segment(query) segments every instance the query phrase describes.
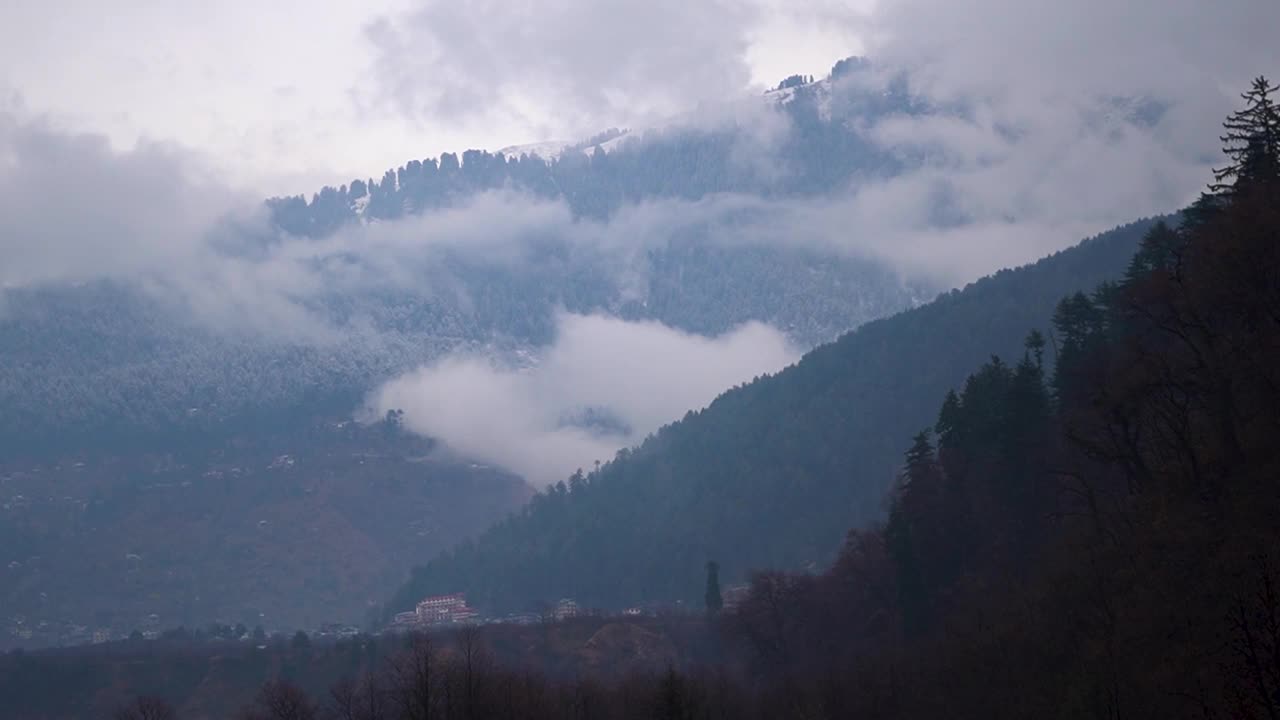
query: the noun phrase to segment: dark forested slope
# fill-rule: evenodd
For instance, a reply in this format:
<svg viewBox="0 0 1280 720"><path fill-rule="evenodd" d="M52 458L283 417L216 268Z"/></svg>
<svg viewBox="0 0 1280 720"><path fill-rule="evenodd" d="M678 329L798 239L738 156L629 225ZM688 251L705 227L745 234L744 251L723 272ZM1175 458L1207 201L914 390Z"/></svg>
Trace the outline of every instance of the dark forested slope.
<svg viewBox="0 0 1280 720"><path fill-rule="evenodd" d="M1259 77L1244 97L1248 105L1225 122L1224 150L1229 160L1177 229L1160 222L1146 235L1122 280L1064 298L1053 316L1059 359L1050 374L1041 361L1043 336L1029 333L1026 351L1004 361L994 357L942 400L933 430L916 434L891 497L887 524L850 533L839 560L823 575L760 573L732 621L745 641L753 679L774 689L754 703L760 717L1280 718L1280 590L1277 473L1280 463L1280 185L1280 116L1269 81Z"/></svg>
<svg viewBox="0 0 1280 720"><path fill-rule="evenodd" d="M464 591L487 610L525 608L566 595L588 604L615 607L638 602L696 598L704 561L717 558L731 580L757 567L799 567L828 560L848 528L878 517L899 463L902 440L933 421L937 399L992 353L1009 355L1018 350L1028 328L1045 327L1061 296L1120 276L1150 222L1139 222L1114 230L1028 266L1000 272L917 309L867 325L807 355L798 365L724 394L708 408L666 428L642 445L585 476L578 475L540 495L520 514L417 570L391 604L397 609L428 593Z"/></svg>

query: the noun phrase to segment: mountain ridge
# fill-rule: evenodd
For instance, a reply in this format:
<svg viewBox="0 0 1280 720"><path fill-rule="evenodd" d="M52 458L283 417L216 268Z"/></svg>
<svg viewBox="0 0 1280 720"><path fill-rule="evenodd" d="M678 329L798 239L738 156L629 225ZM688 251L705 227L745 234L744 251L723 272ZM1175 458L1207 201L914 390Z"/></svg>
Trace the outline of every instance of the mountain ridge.
<svg viewBox="0 0 1280 720"><path fill-rule="evenodd" d="M524 610L566 595L592 606L617 608L644 602L695 601L703 562L715 558L729 579L741 579L751 569L817 566L829 560L848 529L877 520L882 500L897 472L903 439L932 422L937 400L993 352L1012 358L1029 330L1046 327L1059 299L1070 293L1120 276L1151 219L1117 228L1018 269L1005 269L917 308L867 324L808 353L794 366L723 393L705 409L691 412L590 474L579 474L535 497L519 514L418 568L389 604L387 610L402 609L428 594L464 591L486 610Z"/></svg>

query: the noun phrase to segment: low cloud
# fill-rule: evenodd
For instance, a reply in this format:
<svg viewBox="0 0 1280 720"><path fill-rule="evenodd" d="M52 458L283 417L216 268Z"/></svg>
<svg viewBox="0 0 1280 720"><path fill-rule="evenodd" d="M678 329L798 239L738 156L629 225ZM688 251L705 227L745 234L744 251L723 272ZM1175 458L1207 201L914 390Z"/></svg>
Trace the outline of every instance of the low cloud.
<svg viewBox="0 0 1280 720"><path fill-rule="evenodd" d="M385 384L371 396L369 405L379 416L391 409L403 409L407 428L438 439L462 454L518 472L535 484L544 485L566 478L574 469L610 459L621 448L636 444L646 435L689 411L706 405L726 388L784 368L799 358L780 331L752 322L720 337L708 338L682 332L653 322L632 323L601 315L582 316L564 313L557 318L557 337L531 368L503 367L490 357L452 356ZM573 421L590 414L610 420L592 427Z"/></svg>
<svg viewBox="0 0 1280 720"><path fill-rule="evenodd" d="M564 202L538 199L509 189L478 194L455 206L392 222L352 225L322 240L286 237L272 231L260 202L220 184L199 157L167 146L143 145L125 154L111 151L103 138L62 132L47 123L0 115L0 253L0 286L15 287L106 278L135 279L172 305L190 310L199 321L228 330L249 330L271 338L330 343L343 335L314 307L318 298L338 294L359 295L390 288L420 296L466 293L448 262L461 258L473 266L534 270L539 262L556 262L538 249L563 246L576 261L611 279L626 298L642 298L647 284L646 252L681 237L729 245L790 246L879 262L909 279L942 288L966 282L997 268L1026 262L1136 216L1170 211L1192 197L1208 175L1211 154L1191 153L1162 118L1150 128L1121 117L1070 116L1023 133L1010 133L984 115L892 116L859 131L889 151L921 159L896 178L857 180L848 187L810 198L717 194L699 200L657 199L623 207L608 220L575 219ZM762 152L750 157L755 165L780 164L777 154ZM763 123L771 136L790 131Z"/></svg>
<svg viewBox="0 0 1280 720"><path fill-rule="evenodd" d="M1000 219L997 225L1064 226L1087 224L1094 231L1137 215L1171 211L1191 200L1206 182L1210 165L1220 161L1218 138L1223 118L1240 104L1238 95L1255 75L1280 72L1272 28L1280 25L1280 3L1253 0L1229 0L1210 6L1196 0L1140 0L1118 3L1101 0L977 0L960 4L934 0L882 0L866 18L863 28L868 54L889 74L906 71L912 91L946 111L941 115L892 118L867 131L881 144L927 160L924 169L890 184L901 191L906 182L955 194L960 217Z"/></svg>
<svg viewBox="0 0 1280 720"><path fill-rule="evenodd" d="M380 17L365 29L378 54L371 77L376 101L385 101L415 121L455 123L486 122L498 127L539 127L552 135L567 132L590 132L605 124L633 123L671 116L706 102L726 99L742 91L751 79L745 58L748 31L758 18L756 3L727 0L661 0L640 4L625 0L513 2L482 0L455 2L426 0L405 14Z"/></svg>
<svg viewBox="0 0 1280 720"><path fill-rule="evenodd" d="M1184 115L1170 108L1145 119L1129 104L1096 99L1092 104L1060 102L1030 116L1014 117L1006 105L987 99L959 110L923 115L895 114L851 131L906 160L903 173L891 178L857 177L849 186L808 198L721 194L697 200L655 199L623 207L606 221L574 218L565 204L504 190L474 195L456 206L394 221L350 226L323 240L291 238L271 230L261 203L220 183L200 156L162 145L144 144L128 152L113 152L102 137L64 132L44 121L0 115L0 285L9 287L108 278L133 278L217 328L245 328L272 337L321 342L342 336L314 307L318 296L394 289L422 296L465 293L447 262L460 256L476 267L529 268L538 263L538 248L561 246L614 282L626 298L644 296L647 252L681 236L725 244L790 245L882 263L908 279L945 289L1005 266L1027 262L1134 217L1172 211L1196 195L1215 157L1216 132L1192 141ZM793 131L780 114L756 103L743 132L762 141L742 159L741 171L760 178L785 166L778 139Z"/></svg>
<svg viewBox="0 0 1280 720"><path fill-rule="evenodd" d="M219 183L198 158L176 147L143 143L130 152L116 153L103 136L63 132L42 119L26 119L0 112L0 256L0 287L129 275L185 263L202 250L205 234L225 211L246 201Z"/></svg>
<svg viewBox="0 0 1280 720"><path fill-rule="evenodd" d="M105 136L65 131L47 119L0 112L0 257L0 290L110 280L134 284L154 295L175 314L189 313L195 321L232 332L249 332L274 340L333 340L332 328L306 311L300 301L321 292L320 278L296 264L278 263L276 254L246 255L227 250L261 244L272 232L261 199L227 186L202 156L169 144L142 142L129 151L113 151Z"/></svg>
<svg viewBox="0 0 1280 720"><path fill-rule="evenodd" d="M1234 95L1253 75L1280 70L1273 30L1280 22L1280 5L1266 0L1224 0L1209 6L1199 0L1132 0L1120 3L1103 0L975 0L961 4L939 0L880 0L863 28L869 55L891 66L910 68L921 89L933 97L970 100L980 98L1027 115L1061 108L1042 105L1045 99L1075 99L1111 95L1172 100Z"/></svg>

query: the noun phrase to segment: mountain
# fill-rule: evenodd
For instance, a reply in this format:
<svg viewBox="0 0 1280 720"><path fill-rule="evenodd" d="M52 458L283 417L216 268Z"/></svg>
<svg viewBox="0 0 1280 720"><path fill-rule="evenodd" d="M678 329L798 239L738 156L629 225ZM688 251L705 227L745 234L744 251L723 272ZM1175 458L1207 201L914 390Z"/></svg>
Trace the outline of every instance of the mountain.
<svg viewBox="0 0 1280 720"><path fill-rule="evenodd" d="M913 93L908 77L851 57L836 64L826 79L789 78L764 96L747 98L715 120L692 116L649 131L611 130L561 148L548 158L471 150L408 162L373 179L265 201L263 226L228 223L211 231L212 268L196 268L196 276L109 280L4 289L0 323L0 451L53 457L90 448L161 448L354 409L371 389L402 373L457 352L500 358L534 356L553 339L558 311L656 321L694 334L717 335L753 319L780 329L806 350L874 319L914 306L942 289L937 278L902 271L866 253L850 252L867 230L842 226L814 241L807 211L821 202L846 200L859 184L875 183L930 162L927 156L884 146L865 130L883 119L925 115L964 117L965 108L935 106ZM942 194L930 220L949 227L965 220ZM1149 124L1144 106L1115 108L1117 124ZM293 282L276 291L260 287L276 276ZM229 284L202 284L224 275Z"/></svg>
<svg viewBox="0 0 1280 720"><path fill-rule="evenodd" d="M833 118L828 81L746 101L782 130L767 149L748 123L692 123L641 133L610 131L564 147L553 157L507 157L476 151L411 162L375 181L319 190L312 198L267 199L261 225L230 220L211 231L199 277L231 277L232 285L198 285L181 273L0 288L0 645L35 647L215 621L287 629L361 617L370 605L390 594L415 560L436 554L523 505L531 490L521 479L379 424L354 423L367 394L389 379L457 352L527 366L554 337L557 312L598 313L713 336L755 319L779 328L799 347L810 347L868 321L913 305L937 289L930 280L906 277L881 262L827 248L749 236L788 201L842 192L839 180L891 171L897 162ZM844 117L911 109L904 95L848 103ZM306 282L277 291L258 283L300 277ZM603 407L581 424L617 423ZM511 224L494 232L491 220L507 216Z"/></svg>
<svg viewBox="0 0 1280 720"><path fill-rule="evenodd" d="M384 172L381 178L357 179L338 187L326 186L308 199L302 195L272 198L267 203L278 226L295 236L324 237L354 222L383 222L454 205L475 193L509 187L542 198L564 200L576 217L606 219L630 204L657 199L697 200L722 193L793 197L841 193L855 176L863 181L890 177L921 160L885 148L860 129L892 116L954 113L957 109L936 107L913 93L905 73L897 74L882 88L869 61L853 58L836 64L828 78L807 83L791 77L760 98L749 98L722 110L725 120L709 122L697 116L672 119L666 126L639 132L611 129L576 143L550 142L508 147L496 153L475 149L417 160Z"/></svg>
<svg viewBox="0 0 1280 720"><path fill-rule="evenodd" d="M18 716L79 717L120 708L119 717L225 717L240 703L244 717L402 716L559 718L564 717L1119 717L1135 707L1156 718L1274 717L1280 673L1280 588L1276 429L1280 411L1280 244L1280 120L1259 77L1248 113L1231 116L1255 141L1226 147L1233 162L1175 225L1162 220L1123 227L1030 266L1002 273L912 312L868 325L783 372L743 387L588 477L577 473L507 525L509 548L495 534L453 555L469 570L558 574L542 587L554 592L576 582L584 597L605 598L610 583L651 585L682 571L705 547L674 548L662 538L723 530L724 507L771 547L794 545L798 526L826 518L819 507L708 504L699 497L727 494L711 483L653 472L694 472L722 462L779 472L858 451L873 422L912 427L896 406L973 356L973 372L935 399L896 470L885 523L852 529L823 571L754 571L750 585L721 593L716 562L706 564L705 607L579 614L531 623L470 624L424 633L361 636L350 627L290 640L225 626L65 650L0 655L0 695ZM1017 348L1007 320L1043 321L1044 295L1085 275L1104 279L1053 302L1050 337L1032 330ZM634 530L621 524L602 536L588 523L606 514L642 521L649 545L621 557L615 539ZM612 504L621 501L683 490L682 506ZM505 567L479 566L494 548L519 555ZM978 336L1019 357L983 359ZM1120 271L1115 260L1145 226L1135 253ZM398 414L391 412L381 430L396 438ZM657 554L663 576L637 560ZM681 507L703 512L691 521Z"/></svg>
<svg viewBox="0 0 1280 720"><path fill-rule="evenodd" d="M751 99L750 121L675 125L641 134L612 130L563 148L554 157L508 156L477 150L409 162L372 180L266 201L266 227L220 227L209 241L230 273L304 273L317 290L247 298L227 311L223 304L244 286L187 287L182 279L112 280L3 289L0 338L0 451L48 457L87 449L160 448L350 410L376 385L457 351L509 359L515 353L533 354L553 340L556 312L602 313L630 320L653 320L691 333L716 336L752 319L778 327L803 349L825 342L864 322L910 307L939 289L932 279L906 276L876 259L789 241L787 227L757 230L790 199L840 194L855 174L871 179L891 174L903 162L851 129L886 114L923 111L903 86L883 95L851 88L836 93L829 79ZM243 324L264 304L284 305L291 313L263 328ZM271 265L275 254L312 256L300 267ZM767 145L753 133L760 122L779 128ZM511 216L511 225L495 231L487 225L496 216Z"/></svg>
<svg viewBox="0 0 1280 720"><path fill-rule="evenodd" d="M706 409L692 413L588 475L579 474L539 495L519 514L418 568L390 603L389 610L399 610L428 594L465 591L475 604L492 611L529 609L565 596L590 606L617 608L645 602L697 601L705 561L715 559L729 579L740 579L752 569L814 567L829 561L848 529L880 518L884 499L898 471L905 438L934 422L938 399L994 352L1009 357L1020 354L1022 338L1033 328L1046 330L1057 301L1071 292L1120 277L1150 221L1123 226L1027 266L999 272L916 309L870 323L806 355L797 365L725 393Z"/></svg>
<svg viewBox="0 0 1280 720"><path fill-rule="evenodd" d="M381 176L302 196L266 199L253 220L227 219L203 238L194 264L147 275L0 289L0 538L10 557L0 557L0 618L9 618L9 639L81 637L90 627L126 633L155 614L161 622L246 621L265 611L274 627L295 627L333 615L358 614L371 597L385 597L410 567L518 508L530 491L511 473L473 466L473 458L431 454L405 436L378 451L377 426L347 429L372 390L421 366L461 354L508 367L530 367L554 341L560 312L652 321L700 336L716 336L752 320L772 325L803 350L919 302L939 291L938 280L905 272L868 254L849 251L865 230L840 224L810 238L810 209L846 200L858 182L877 182L929 160L882 147L862 130L884 117L960 111L932 106L914 95L904 77L883 85L859 81L870 65L853 60L839 63L827 79L792 78L714 119L687 117L658 130L607 132L560 148L550 158L471 151L409 162ZM299 549L306 562L242 566L261 546L252 522L276 528L272 544ZM803 548L781 552L789 562L821 558L835 519ZM570 423L625 430L627 423L603 406ZM114 598L121 612L98 616L94 603L102 593ZM192 530L168 544L175 517L191 520ZM271 464L286 455L295 463L289 473ZM233 467L248 474L240 481L225 481ZM941 221L958 222L949 208L939 208ZM441 531L420 537L417 521ZM639 595L669 596L665 586Z"/></svg>
<svg viewBox="0 0 1280 720"><path fill-rule="evenodd" d="M321 338L278 336L203 325L184 308L115 280L74 287L11 290L0 324L0 452L47 457L96 449L163 448L176 444L207 443L254 428L306 422L317 415L352 412L370 390L393 377L456 352L510 359L522 353L535 355L554 339L556 312L602 313L630 320L653 320L694 333L716 336L752 319L772 323L804 348L858 324L915 303L927 286L909 283L881 264L799 249L718 246L690 238L676 238L629 258L570 248L569 240L549 240L558 246L517 266L480 262L461 251L438 260L440 266L422 272L418 289L377 288L324 293L308 312L328 329Z"/></svg>

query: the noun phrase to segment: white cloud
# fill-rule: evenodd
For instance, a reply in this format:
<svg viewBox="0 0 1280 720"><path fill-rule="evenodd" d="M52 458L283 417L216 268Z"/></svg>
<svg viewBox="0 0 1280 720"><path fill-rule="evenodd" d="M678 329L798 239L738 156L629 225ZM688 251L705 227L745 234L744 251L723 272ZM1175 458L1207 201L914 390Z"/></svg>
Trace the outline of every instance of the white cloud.
<svg viewBox="0 0 1280 720"><path fill-rule="evenodd" d="M550 484L566 477L576 468L611 459L617 450L634 444L663 424L679 418L685 411L706 405L728 387L781 369L799 357L780 332L758 323L750 323L715 339L688 334L654 323L629 323L612 317L563 314L557 319L557 338L533 367L521 369L497 366L491 358L456 355L385 384L370 397L370 407L380 416L390 409L403 409L408 429L439 439L462 454L515 471L537 484ZM607 410L626 429L599 432L564 422L586 409Z"/></svg>
<svg viewBox="0 0 1280 720"><path fill-rule="evenodd" d="M212 325L293 338L332 339L335 330L308 310L308 301L324 293L362 294L386 286L423 295L459 290L442 263L445 256L463 256L472 264L534 270L535 247L560 242L616 283L628 297L642 297L647 283L645 252L692 233L723 244L792 245L881 261L910 278L929 278L942 285L961 283L1002 266L1028 261L1119 222L1176 207L1207 175L1205 164L1185 157L1175 138L1121 124L1091 127L1078 116L1011 136L986 119L895 117L869 130L885 146L930 154L925 167L890 180L863 182L848 190L808 199L713 195L698 201L652 200L623 208L608 221L575 220L566 205L507 190L478 194L458 206L390 222L351 226L324 240L284 238L250 253L222 252L219 233L268 233L259 202L216 182L202 157L167 146L143 145L130 152L113 152L102 137L64 132L46 122L0 115L0 249L7 261L0 268L0 285L131 277L187 307ZM766 150L787 129L760 122L761 152L750 157L755 165L779 161Z"/></svg>
<svg viewBox="0 0 1280 720"><path fill-rule="evenodd" d="M186 262L202 248L203 236L224 212L246 201L209 177L201 160L180 149L158 144L144 144L127 153L113 152L103 136L66 133L41 120L28 120L0 112L0 256L0 286L127 275Z"/></svg>
<svg viewBox="0 0 1280 720"><path fill-rule="evenodd" d="M1056 0L976 0L959 4L940 0L882 0L871 15L866 30L869 54L883 62L915 68L924 87L935 96L990 98L1035 113L1035 102L1046 98L1149 93L1156 97L1180 97L1241 87L1254 75L1278 70L1274 29L1280 21L1280 6L1269 0L1225 0L1211 5L1197 0L1081 0L1073 3Z"/></svg>
<svg viewBox="0 0 1280 720"><path fill-rule="evenodd" d="M366 26L366 34L377 51L370 82L358 95L371 107L387 103L422 126L459 124L514 128L541 138L586 135L608 126L647 126L733 100L794 73L824 75L834 61L860 48L853 21L868 3L824 0L658 0L641 4L624 0L536 0L532 2L417 0L408 12L384 14Z"/></svg>
<svg viewBox="0 0 1280 720"><path fill-rule="evenodd" d="M903 121L893 128L880 128L880 138L906 145L926 146L973 159L978 153L993 153L1000 165L1023 172L990 176L1009 194L1036 185L1060 183L1070 191L1056 202L1061 208L1079 210L1078 193L1132 195L1177 188L1185 201L1195 185L1187 185L1188 168L1202 173L1207 162L1215 161L1221 120L1239 103L1238 94L1256 74L1280 72L1280 57L1272 28L1280 26L1280 4L1266 0L1229 0L1211 5L1195 0L1138 0L1118 3L1105 0L981 0L957 4L934 0L882 0L864 27L870 56L888 67L909 69L913 89L940 103L954 103L964 108L971 121L943 126L935 120ZM1148 134L1116 127L1107 116L1127 102L1160 109L1158 120ZM1097 197L1086 197L1085 216L1097 206Z"/></svg>
<svg viewBox="0 0 1280 720"><path fill-rule="evenodd" d="M890 117L860 130L880 145L920 164L891 179L862 185L850 198L818 208L817 226L852 228L847 246L886 259L905 271L929 273L948 283L961 283L1002 266L1029 261L1097 232L1141 216L1174 211L1195 198L1219 160L1218 139L1222 119L1239 104L1237 94L1255 74L1280 71L1273 29L1280 26L1280 4L1263 0L1231 0L1212 6L1193 0L1138 0L1134 2L1031 0L981 0L959 4L934 0L883 0L859 23L869 54L881 69L879 77L846 81L881 89L894 72L908 70L911 90L944 109L940 114Z"/></svg>
<svg viewBox="0 0 1280 720"><path fill-rule="evenodd" d="M560 78L541 72L542 87L522 86L503 78L500 101L475 110L467 123L424 121L422 112L409 118L377 102L380 86L402 82L440 88L452 85L453 61L424 64L424 34L406 22L430 7L419 0L280 0L267 4L245 0L222 0L216 4L117 0L108 13L91 0L59 0L55 10L39 0L10 0L0 4L0 97L17 90L35 111L53 113L77 129L107 135L116 150L130 148L141 138L178 143L211 154L221 172L262 194L292 194L375 174L408 160L472 147L494 149L521 142L571 136L587 125L590 133L628 120L610 116L598 125L551 101L586 95L563 88L583 87L577 75ZM653 85L651 72L664 72L657 59L690 44L710 52L742 44L716 28L731 25L747 32L735 17L747 13L757 18L746 65L727 56L714 62L733 66L731 87L711 83L706 94L741 90L751 79L775 82L789 72L820 73L849 48L843 33L793 10L779 0L710 0L675 9L614 2L612 15L590 3L538 0L532 3L458 2L445 10L475 34L458 40L467 54L485 47L502 56L491 61L478 54L476 73L510 61L506 48L533 51L523 62L543 62L564 46L565 61L590 60L601 88L598 94L631 118L642 103L655 102L654 111L690 94ZM406 44L403 67L378 61L386 55L365 30L381 18ZM601 67L600 44L616 42L626 50L647 42L649 57L631 53L629 64L605 75ZM671 70L670 84L679 87L713 75L696 67ZM700 66L716 56L687 53ZM605 118L607 107L592 107L592 119ZM702 33L718 34L714 46L696 36ZM455 86L454 98L467 95L465 86ZM561 62L563 72L582 72ZM600 21L592 28L578 18ZM482 97L487 87L471 88ZM799 42L807 52L793 52Z"/></svg>
<svg viewBox="0 0 1280 720"><path fill-rule="evenodd" d="M130 151L115 151L102 135L69 132L45 120L0 112L0 289L109 279L134 283L160 297L172 310L188 309L196 320L229 331L246 331L277 339L332 340L333 331L298 302L321 292L321 278L297 262L282 262L282 250L241 256L220 251L218 242L229 237L238 245L257 243L271 232L260 198L230 189L218 179L206 158L170 144L142 143Z"/></svg>
<svg viewBox="0 0 1280 720"><path fill-rule="evenodd" d="M706 101L722 100L742 91L751 79L745 59L747 29L754 24L758 11L753 5L729 0L662 0L641 4L620 0L577 1L564 0L518 3L489 0L446 2L429 0L403 16L381 18L369 26L368 35L380 52L372 80L403 113L412 118L458 123L492 120L579 134L599 128L582 122L618 124L635 123L637 111L651 114L647 120L674 115Z"/></svg>

